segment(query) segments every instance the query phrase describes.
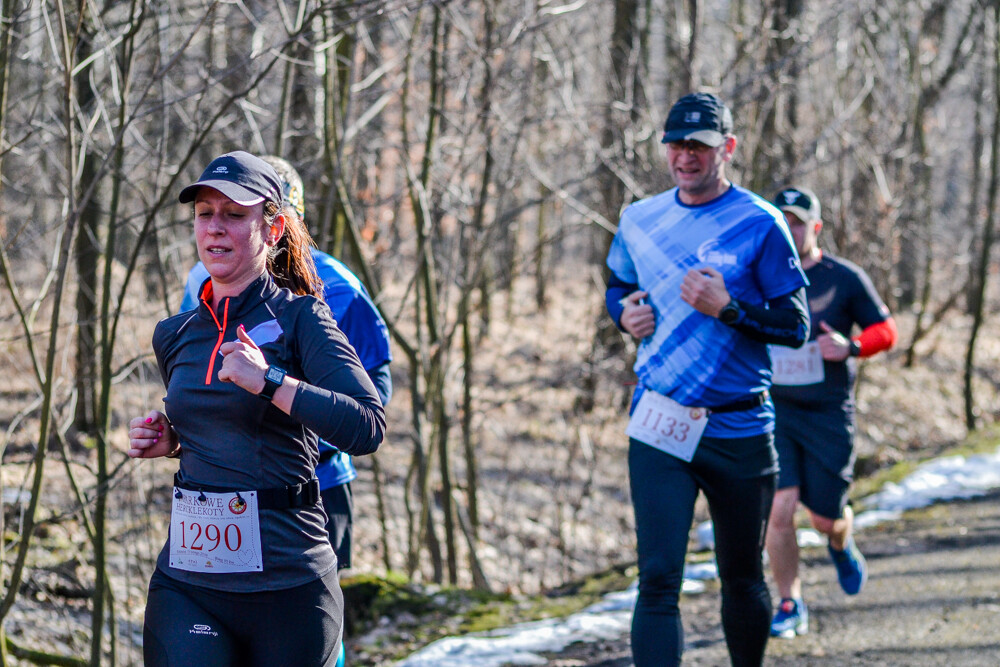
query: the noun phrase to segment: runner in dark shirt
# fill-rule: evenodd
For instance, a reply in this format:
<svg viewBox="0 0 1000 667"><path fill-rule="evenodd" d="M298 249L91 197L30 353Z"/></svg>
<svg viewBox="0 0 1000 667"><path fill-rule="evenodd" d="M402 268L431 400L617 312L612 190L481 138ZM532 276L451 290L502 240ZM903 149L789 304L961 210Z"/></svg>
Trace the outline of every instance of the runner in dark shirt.
<svg viewBox="0 0 1000 667"><path fill-rule="evenodd" d="M150 582L144 625L144 664L148 667L197 664L205 666L334 665L340 652L343 601L315 473L319 437L352 456L374 452L382 440L386 423L381 402L358 357L316 293L315 271L304 243L286 243L280 180L271 165L239 150L214 159L197 182L181 191L180 203L193 203L198 251L211 277L201 290L199 308L160 321L153 335L153 347L166 389L165 408L130 420L130 456L135 458L180 457L180 468L174 479L170 532ZM271 266L280 255L282 271Z"/></svg>
<svg viewBox="0 0 1000 667"><path fill-rule="evenodd" d="M301 176L291 163L277 156L267 155L261 158L274 168L280 179L284 196L283 212L286 218L286 237L290 237L309 250L317 275L322 285L321 295L338 327L345 335L357 354L378 393L384 407L388 406L393 389L389 365L392 360L389 331L383 318L364 285L342 262L312 246L306 223L304 186ZM357 476L357 471L349 455L321 439L319 443L320 457L315 471L327 520L326 528L336 556L339 571L351 567L354 504L351 483ZM198 262L189 272L180 312L189 311L198 307L200 293L209 275L204 263ZM347 661L343 645L337 667L343 667Z"/></svg>
<svg viewBox="0 0 1000 667"><path fill-rule="evenodd" d="M776 414L775 444L779 454L780 474L767 535L767 546L773 575L781 601L771 626L771 635L789 638L808 631L808 611L802 597L794 516L799 500L808 509L813 526L828 537L829 549L843 590L851 596L860 592L867 578L867 565L852 536L853 514L847 503L847 492L853 477L855 412L853 392L857 357L868 357L891 347L896 341L895 324L867 275L856 265L821 252L816 240L822 227L818 198L806 188L789 188L780 191L774 203L784 212L809 282L807 294L813 330L812 340L799 350L772 347L773 395ZM854 326L862 332L850 339Z"/></svg>

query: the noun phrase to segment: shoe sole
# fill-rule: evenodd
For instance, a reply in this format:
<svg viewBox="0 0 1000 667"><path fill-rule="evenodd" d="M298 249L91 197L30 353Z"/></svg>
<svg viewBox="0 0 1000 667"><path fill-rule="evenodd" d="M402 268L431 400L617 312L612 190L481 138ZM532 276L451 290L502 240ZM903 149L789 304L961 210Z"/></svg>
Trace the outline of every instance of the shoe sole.
<svg viewBox="0 0 1000 667"><path fill-rule="evenodd" d="M786 639L793 639L797 636L800 636L808 634L808 626L798 626L798 627L786 629L777 633L773 631L771 632L771 636L775 638Z"/></svg>

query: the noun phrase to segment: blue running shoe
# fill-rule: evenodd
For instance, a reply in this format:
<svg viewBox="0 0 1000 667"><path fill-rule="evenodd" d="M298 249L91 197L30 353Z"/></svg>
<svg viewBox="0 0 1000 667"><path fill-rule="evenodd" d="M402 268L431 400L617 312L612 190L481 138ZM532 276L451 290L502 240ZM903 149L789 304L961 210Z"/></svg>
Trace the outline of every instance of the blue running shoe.
<svg viewBox="0 0 1000 667"><path fill-rule="evenodd" d="M798 635L808 634L808 611L802 599L782 598L770 627L770 636L791 639Z"/></svg>
<svg viewBox="0 0 1000 667"><path fill-rule="evenodd" d="M840 586L847 595L856 595L861 591L867 580L868 572L866 560L856 545L852 536L848 541L846 548L842 551L837 551L828 545L828 550L837 570Z"/></svg>

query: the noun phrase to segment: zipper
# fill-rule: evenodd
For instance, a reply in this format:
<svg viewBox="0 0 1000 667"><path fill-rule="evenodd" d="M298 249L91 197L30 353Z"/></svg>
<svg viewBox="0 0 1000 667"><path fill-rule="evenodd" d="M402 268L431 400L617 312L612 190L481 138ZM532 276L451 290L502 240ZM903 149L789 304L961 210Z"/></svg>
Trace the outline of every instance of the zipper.
<svg viewBox="0 0 1000 667"><path fill-rule="evenodd" d="M213 309L209 306L210 311L218 329L219 335L210 357L205 381L205 385L210 385L213 376L214 366L214 362L219 349L224 340L225 331L228 321L228 309L230 298L226 297L224 300L223 317L223 322L220 324Z"/></svg>

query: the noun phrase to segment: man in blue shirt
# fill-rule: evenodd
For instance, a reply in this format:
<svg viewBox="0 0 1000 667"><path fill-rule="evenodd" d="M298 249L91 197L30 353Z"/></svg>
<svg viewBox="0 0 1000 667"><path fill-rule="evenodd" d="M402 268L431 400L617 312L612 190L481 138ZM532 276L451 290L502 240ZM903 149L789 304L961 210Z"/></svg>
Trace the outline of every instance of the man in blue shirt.
<svg viewBox="0 0 1000 667"><path fill-rule="evenodd" d="M774 410L768 394L771 372L768 344L800 347L808 336L809 323L804 292L806 282L781 213L762 198L728 181L725 169L736 147L731 111L714 95L701 93L681 97L668 114L663 139L675 188L629 205L622 216L606 262L612 272L606 294L608 312L618 326L640 341L635 366L638 381L628 425L630 484L636 522L640 590L632 625L632 649L636 667L679 665L684 640L678 605L688 538L698 491L705 493L712 514L722 592L722 623L733 665L760 665L769 635L771 604L760 561L778 466L773 444Z"/></svg>
<svg viewBox="0 0 1000 667"><path fill-rule="evenodd" d="M385 406L389 403L392 393L392 383L389 366L392 359L387 325L361 282L343 263L313 247L309 247L317 273L323 284L323 297L339 327L353 347ZM316 468L316 475L320 483L321 495L328 518L327 527L331 543L337 556L339 569L349 568L351 564L351 542L353 519L353 500L350 484L358 475L349 455L320 439L320 461ZM295 216L297 224L304 225L304 192L301 178L290 162L275 156L264 156L264 160L273 166L281 180L284 191L285 214ZM196 308L201 287L210 275L200 261L189 273L179 313ZM343 665L343 651L338 665Z"/></svg>

